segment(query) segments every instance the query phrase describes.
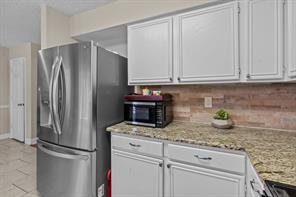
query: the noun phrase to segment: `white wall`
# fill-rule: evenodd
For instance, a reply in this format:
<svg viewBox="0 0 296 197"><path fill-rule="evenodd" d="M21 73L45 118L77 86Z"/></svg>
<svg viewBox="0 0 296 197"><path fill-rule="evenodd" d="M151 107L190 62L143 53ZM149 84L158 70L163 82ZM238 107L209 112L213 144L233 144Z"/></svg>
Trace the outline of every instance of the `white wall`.
<svg viewBox="0 0 296 197"><path fill-rule="evenodd" d="M38 52L40 49L40 45L32 44L31 45L31 87L31 92L30 90L31 98L31 136L28 137L32 139L37 137L37 67L38 63L37 62Z"/></svg>
<svg viewBox="0 0 296 197"><path fill-rule="evenodd" d="M10 83L9 78L10 74L9 67L9 52L8 48L0 47L0 138L5 134L9 133L10 129L10 123L9 125L10 120L9 103L10 103L9 94L9 87Z"/></svg>
<svg viewBox="0 0 296 197"><path fill-rule="evenodd" d="M203 4L208 2L212 2L215 0L118 0L109 4L70 17L70 34L72 37L116 26L129 23L140 20L150 17L156 16L170 12L187 8Z"/></svg>
<svg viewBox="0 0 296 197"><path fill-rule="evenodd" d="M26 108L26 132L27 132L25 137L28 139L32 139L36 137L37 129L37 53L40 48L40 46L32 43L25 43L14 47L9 48L9 59L21 57L25 57L26 59L26 80L27 78L26 85L26 104L25 102Z"/></svg>
<svg viewBox="0 0 296 197"><path fill-rule="evenodd" d="M60 45L72 43L76 42L75 40L70 37L69 21L69 17L47 6L42 6L41 9L41 48L43 49L52 47Z"/></svg>
<svg viewBox="0 0 296 197"><path fill-rule="evenodd" d="M145 19L151 17L157 16L171 12L201 5L209 2L213 2L218 0L118 0L106 5L69 17L47 6L42 6L41 11L41 47L42 49L65 44L77 42L72 38L86 40L80 36L90 37L94 34L99 35L103 29L103 32L100 39L105 36L105 29L112 28L117 26L120 29L122 25ZM126 57L126 39L123 44L122 39L118 40L109 39L100 42L105 48L116 51ZM99 41L94 38L93 40Z"/></svg>

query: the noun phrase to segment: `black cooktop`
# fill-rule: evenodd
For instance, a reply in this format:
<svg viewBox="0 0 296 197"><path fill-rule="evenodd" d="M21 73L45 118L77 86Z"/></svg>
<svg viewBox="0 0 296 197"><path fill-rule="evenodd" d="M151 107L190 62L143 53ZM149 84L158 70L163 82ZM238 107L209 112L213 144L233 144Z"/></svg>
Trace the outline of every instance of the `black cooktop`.
<svg viewBox="0 0 296 197"><path fill-rule="evenodd" d="M265 181L266 184L273 196L271 197L296 197L296 186L294 186L288 185L266 180L268 181Z"/></svg>

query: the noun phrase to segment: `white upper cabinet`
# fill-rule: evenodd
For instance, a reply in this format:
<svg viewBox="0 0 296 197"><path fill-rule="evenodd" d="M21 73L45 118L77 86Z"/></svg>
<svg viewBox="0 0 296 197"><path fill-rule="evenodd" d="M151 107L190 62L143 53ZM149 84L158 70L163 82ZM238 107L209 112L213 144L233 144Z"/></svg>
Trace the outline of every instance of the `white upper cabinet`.
<svg viewBox="0 0 296 197"><path fill-rule="evenodd" d="M287 33L288 39L287 37L288 53L288 69L289 77L296 77L296 1L294 0L287 0Z"/></svg>
<svg viewBox="0 0 296 197"><path fill-rule="evenodd" d="M173 78L172 77L173 64L172 60L173 58L172 39L172 17L167 17L169 18L164 18L137 24L128 27L128 74L129 84L155 84L172 83Z"/></svg>
<svg viewBox="0 0 296 197"><path fill-rule="evenodd" d="M239 68L238 45L238 3L235 2L228 3L219 5L193 11L178 15L175 18L175 41L176 45L175 52L175 58L179 73L179 82L194 82L235 80L239 80Z"/></svg>
<svg viewBox="0 0 296 197"><path fill-rule="evenodd" d="M276 80L283 79L283 73L284 61L283 57L284 35L284 30L283 26L284 20L284 7L283 0L251 0L247 1L243 1L242 8L243 14L241 23L243 24L242 37L242 45L245 57L243 57L244 61L243 63L245 67L244 78L246 80Z"/></svg>
<svg viewBox="0 0 296 197"><path fill-rule="evenodd" d="M250 82L279 82L295 80L296 74L296 0L235 0L230 2L217 4L173 15L173 16L132 25L128 27L128 57L129 83L136 85L186 84L190 84Z"/></svg>

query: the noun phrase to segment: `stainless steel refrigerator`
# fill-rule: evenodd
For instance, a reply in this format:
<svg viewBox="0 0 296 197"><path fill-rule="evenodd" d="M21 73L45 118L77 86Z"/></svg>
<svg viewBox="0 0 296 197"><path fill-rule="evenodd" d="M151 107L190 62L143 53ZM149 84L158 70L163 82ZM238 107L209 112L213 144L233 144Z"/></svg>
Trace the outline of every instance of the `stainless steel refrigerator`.
<svg viewBox="0 0 296 197"><path fill-rule="evenodd" d="M37 189L43 197L85 197L106 196L106 178L110 163L110 139L108 134L105 130L107 126L119 122L123 120L123 96L128 93L129 89L127 85L127 59L97 46L92 42L82 42L63 46L40 50L38 54L38 122L37 167Z"/></svg>

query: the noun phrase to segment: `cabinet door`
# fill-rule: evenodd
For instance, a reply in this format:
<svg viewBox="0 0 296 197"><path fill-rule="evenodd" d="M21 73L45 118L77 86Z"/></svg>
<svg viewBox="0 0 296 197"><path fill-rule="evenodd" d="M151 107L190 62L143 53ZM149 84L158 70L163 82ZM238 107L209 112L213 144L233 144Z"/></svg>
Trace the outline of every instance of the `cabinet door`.
<svg viewBox="0 0 296 197"><path fill-rule="evenodd" d="M170 197L233 197L243 197L245 192L244 187L244 176L241 176L228 173L220 172L203 168L195 167L178 163L170 163L167 167L169 173L167 173L169 177L167 181L170 181L169 187Z"/></svg>
<svg viewBox="0 0 296 197"><path fill-rule="evenodd" d="M133 25L128 27L128 76L130 84L153 84L172 83L172 19L173 18L170 17Z"/></svg>
<svg viewBox="0 0 296 197"><path fill-rule="evenodd" d="M246 44L248 49L246 50L247 54L248 52L246 66L247 64L247 69L245 77L246 80L267 80L282 79L283 77L283 17L283 0L249 0L247 8L247 20L245 20L247 26L246 31L248 32L246 38L248 43Z"/></svg>
<svg viewBox="0 0 296 197"><path fill-rule="evenodd" d="M177 63L179 68L179 82L193 82L206 81L229 80L239 80L238 41L238 3L234 2L228 3L219 5L182 14L175 17L176 28L175 29L177 33L175 38Z"/></svg>
<svg viewBox="0 0 296 197"><path fill-rule="evenodd" d="M296 1L294 0L287 0L287 9L288 15L287 22L288 20L287 27L287 33L288 37L287 41L288 47L288 55L289 77L296 77Z"/></svg>
<svg viewBox="0 0 296 197"><path fill-rule="evenodd" d="M264 193L264 186L259 177L250 160L249 158L247 161L247 176L246 180L247 190L247 197L258 197L265 196Z"/></svg>
<svg viewBox="0 0 296 197"><path fill-rule="evenodd" d="M112 197L138 197L142 196L149 197L163 197L163 175L162 160L152 158L124 152L112 150L112 187Z"/></svg>

